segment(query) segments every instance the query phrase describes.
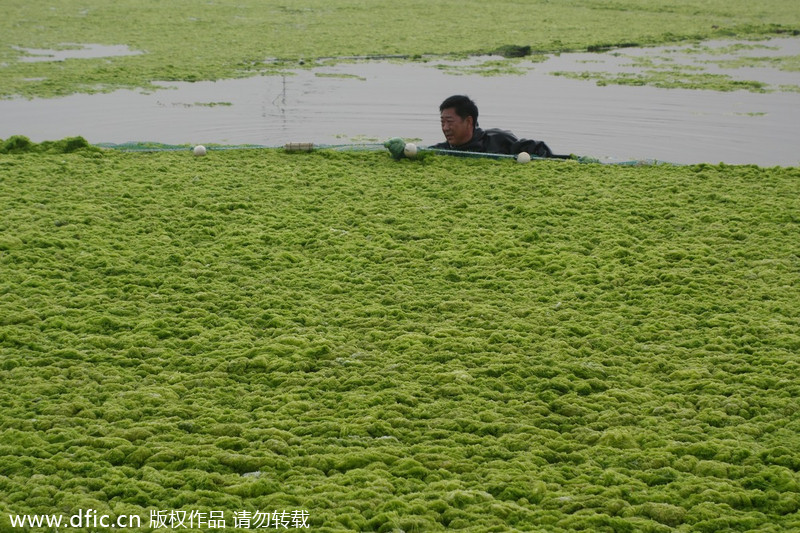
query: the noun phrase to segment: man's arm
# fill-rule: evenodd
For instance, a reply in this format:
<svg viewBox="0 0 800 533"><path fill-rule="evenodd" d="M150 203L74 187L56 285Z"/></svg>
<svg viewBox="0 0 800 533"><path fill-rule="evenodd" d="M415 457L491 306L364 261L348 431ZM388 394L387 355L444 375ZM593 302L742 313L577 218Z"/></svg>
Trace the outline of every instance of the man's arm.
<svg viewBox="0 0 800 533"><path fill-rule="evenodd" d="M511 154L517 154L521 152L527 152L529 155L537 157L550 158L554 157L554 155L548 146L543 141L539 141L527 139L520 139L511 146Z"/></svg>

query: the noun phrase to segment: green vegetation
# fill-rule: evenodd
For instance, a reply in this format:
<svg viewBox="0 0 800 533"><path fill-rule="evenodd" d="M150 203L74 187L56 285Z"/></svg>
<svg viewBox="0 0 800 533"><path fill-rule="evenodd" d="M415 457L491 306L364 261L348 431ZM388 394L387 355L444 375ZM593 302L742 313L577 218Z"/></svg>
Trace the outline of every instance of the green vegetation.
<svg viewBox="0 0 800 533"><path fill-rule="evenodd" d="M385 153L285 153L279 150L212 150L203 158L190 152L127 153L93 147L80 137L36 144L17 135L0 142L0 528L9 531L9 514L137 514L147 523L153 510L223 511L231 532L234 512L305 509L313 531L787 531L800 529L800 289L798 168L712 165L630 167L555 161L519 165L509 161L439 157L394 161ZM651 1L494 2L488 18L485 2L348 0L170 2L156 9L131 1L64 0L56 3L12 2L0 18L0 97L45 97L128 88L154 89L153 81L196 81L250 76L369 55L446 64L442 59L494 52L507 57L453 70L496 75L523 72L521 64L544 53L798 33L800 16L794 0ZM81 44L124 45L139 55L26 62L26 49L76 50ZM674 83L708 87L708 75L673 68ZM649 84L668 77L655 63L649 78L627 81ZM756 58L736 65L772 64L773 59ZM227 106L228 102L194 102L194 106Z"/></svg>
<svg viewBox="0 0 800 533"><path fill-rule="evenodd" d="M557 72L553 74L576 79L595 80L598 86L602 86L611 84L641 86L647 85L662 88L699 89L726 92L741 90L762 93L770 91L769 84L753 80L738 80L727 75L689 72L690 68L677 67L668 69L645 70L644 72L636 73L625 72L621 73L593 72L588 71L580 72ZM782 86L776 89L788 92L795 86Z"/></svg>
<svg viewBox="0 0 800 533"><path fill-rule="evenodd" d="M364 81L367 79L362 76L352 74L336 73L315 73L316 77L328 78L351 79L356 79L360 81Z"/></svg>
<svg viewBox="0 0 800 533"><path fill-rule="evenodd" d="M223 106L225 107L232 106L232 103L228 102L197 102L193 104L194 106L203 107L214 107Z"/></svg>
<svg viewBox="0 0 800 533"><path fill-rule="evenodd" d="M700 89L725 92L743 90L760 93L777 91L792 92L800 91L800 86L783 84L773 85L759 81L737 79L731 75L706 72L708 65L712 64L724 69L738 69L748 67L768 67L786 71L796 71L800 69L800 56L794 55L770 56L757 56L739 55L758 50L774 50L778 48L762 44L748 43L736 43L726 46L713 47L699 44L663 50L659 53L642 55L628 55L621 51L610 54L614 58L630 59L628 63L620 65L621 71L615 67L612 72L596 70L579 72L569 71L559 71L552 74L577 79L595 80L599 86L612 84L623 85L647 85L662 88ZM599 60L594 63L602 66L606 61ZM716 56L736 56L732 58L720 58Z"/></svg>
<svg viewBox="0 0 800 533"><path fill-rule="evenodd" d="M709 63L713 63L723 68L763 67L772 67L786 71L800 71L800 55L793 56L773 57L747 57L728 60L710 60Z"/></svg>
<svg viewBox="0 0 800 533"><path fill-rule="evenodd" d="M544 60L545 56L540 55L535 58L526 58L526 65L521 65L521 60L505 59L496 60L492 59L483 60L469 64L438 63L435 68L439 69L452 75L462 75L469 74L473 75L492 76L522 75L529 71L531 60Z"/></svg>
<svg viewBox="0 0 800 533"><path fill-rule="evenodd" d="M0 154L0 456L0 525L8 530L8 513L65 513L91 508L109 514L137 513L148 519L150 510L223 510L232 531L234 511L308 509L312 531L746 531L800 530L800 316L799 169L720 165L627 167L557 161L531 163L438 157L395 162L385 153L284 153L278 150L212 151L202 159L185 152L125 153L83 148L73 152Z"/></svg>
<svg viewBox="0 0 800 533"><path fill-rule="evenodd" d="M50 96L128 88L154 89L153 81L196 81L249 76L314 63L316 59L355 56L401 56L408 57L499 53L512 56L528 53L607 49L623 45L647 45L705 39L791 34L800 32L800 15L795 0L766 0L756 3L746 0L677 1L666 4L659 0L609 2L605 0L535 1L520 3L494 2L488 17L485 3L477 0L407 1L400 4L387 0L302 0L283 2L247 0L203 2L175 0L156 8L144 6L140 1L64 0L57 3L15 2L4 5L0 25L0 98ZM142 54L113 57L22 62L27 49L69 49L78 44L123 45Z"/></svg>
<svg viewBox="0 0 800 533"><path fill-rule="evenodd" d="M67 138L57 141L47 141L40 143L31 142L27 137L17 135L5 140L0 139L0 154L53 153L70 153L80 151L90 152L95 151L99 151L98 148L92 146L82 137L75 137Z"/></svg>

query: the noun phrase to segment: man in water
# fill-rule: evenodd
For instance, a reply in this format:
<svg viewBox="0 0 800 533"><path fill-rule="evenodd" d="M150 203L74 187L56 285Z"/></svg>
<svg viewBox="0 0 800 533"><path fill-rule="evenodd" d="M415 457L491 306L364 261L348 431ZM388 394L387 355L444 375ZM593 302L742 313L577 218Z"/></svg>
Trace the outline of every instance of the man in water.
<svg viewBox="0 0 800 533"><path fill-rule="evenodd" d="M457 151L490 153L515 155L521 152L526 152L533 157L549 158L556 157L544 142L526 139L519 139L511 132L498 129L481 129L478 124L478 109L476 105L469 97L461 95L454 95L444 100L439 107L442 131L447 141L431 146L431 148Z"/></svg>

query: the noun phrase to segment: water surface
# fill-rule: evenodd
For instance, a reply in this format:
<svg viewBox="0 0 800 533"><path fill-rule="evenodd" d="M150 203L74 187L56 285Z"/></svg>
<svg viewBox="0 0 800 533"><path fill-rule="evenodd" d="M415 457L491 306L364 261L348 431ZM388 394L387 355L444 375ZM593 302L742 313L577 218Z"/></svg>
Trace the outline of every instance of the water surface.
<svg viewBox="0 0 800 533"><path fill-rule="evenodd" d="M597 69L609 72L625 68L633 54L649 54L654 57L665 54L664 49L625 50L600 54L560 54L540 63L520 63L523 75L485 76L458 69L460 62L397 63L386 61L364 61L298 70L289 74L212 82L161 83L162 89L150 93L128 90L92 95L72 95L65 98L0 101L0 139L19 133L38 141L81 135L92 143L141 141L196 144L203 143L282 145L289 142L328 144L382 140L395 136L417 139L423 146L441 141L437 105L451 93L470 94L480 107L480 126L506 128L520 136L546 141L554 152L594 156L606 160L653 159L678 163L723 162L732 164L797 165L800 161L800 93L784 91L762 93L653 88L646 86L598 86L595 82L551 75L555 71ZM722 69L710 63L708 70L777 84L800 84L800 73L769 68ZM799 39L768 40L770 48L784 46L777 54L796 49ZM436 67L445 64L456 67L456 74ZM755 55L770 51L754 50Z"/></svg>

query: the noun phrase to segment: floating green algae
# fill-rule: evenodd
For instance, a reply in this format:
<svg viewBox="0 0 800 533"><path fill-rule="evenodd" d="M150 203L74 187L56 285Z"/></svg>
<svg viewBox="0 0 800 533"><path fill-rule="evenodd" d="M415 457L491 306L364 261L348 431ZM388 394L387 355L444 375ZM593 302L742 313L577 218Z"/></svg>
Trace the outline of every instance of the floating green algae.
<svg viewBox="0 0 800 533"><path fill-rule="evenodd" d="M677 67L668 69L648 70L638 73L577 72L556 71L554 75L583 80L593 80L600 86L610 85L649 86L671 89L697 89L727 92L742 90L759 93L770 92L769 84L754 80L738 80L729 75L719 74L689 72L690 68ZM789 91L788 86L780 86L779 90Z"/></svg>
<svg viewBox="0 0 800 533"><path fill-rule="evenodd" d="M723 68L764 67L773 67L780 70L793 72L800 71L800 55L792 55L794 56L771 57L749 57L726 60L710 60L709 62L717 65Z"/></svg>
<svg viewBox="0 0 800 533"><path fill-rule="evenodd" d="M360 81L364 81L367 79L362 76L357 75L353 74L337 73L315 73L315 76L319 77L328 78L351 79L355 79Z"/></svg>
<svg viewBox="0 0 800 533"><path fill-rule="evenodd" d="M230 102L195 102L192 106L203 107L216 107L220 106L227 107L234 105Z"/></svg>
<svg viewBox="0 0 800 533"><path fill-rule="evenodd" d="M800 88L796 85L779 84L775 85L760 81L743 79L730 73L708 72L710 65L729 70L757 67L766 67L786 71L797 71L798 55L753 56L744 54L757 50L778 50L779 48L767 44L740 42L719 46L700 44L675 48L667 48L658 52L647 51L646 55L632 55L619 51L610 55L613 59L621 58L628 61L610 69L578 72L570 71L559 71L552 74L576 79L593 80L600 86L612 84L623 85L652 86L662 88L675 88L709 90L724 92L743 90L760 93L780 91L787 92L797 92ZM595 63L603 65L604 61L599 59ZM725 58L719 56L733 56Z"/></svg>
<svg viewBox="0 0 800 533"><path fill-rule="evenodd" d="M31 142L28 137L17 135L4 140L0 139L0 154L46 153L70 153L78 151L98 151L98 148L91 145L81 136L67 138L56 141L47 141L40 143Z"/></svg>
<svg viewBox="0 0 800 533"><path fill-rule="evenodd" d="M522 6L492 5L475 0L448 0L434 3L415 0L403 3L401 10L391 1L336 0L302 0L289 5L252 0L207 2L200 5L187 0L175 0L162 9L146 9L137 1L64 0L55 5L32 2L4 6L0 24L0 97L49 97L132 88L154 90L156 81L196 81L226 79L280 71L309 59L363 56L482 55L496 52L513 56L528 53L607 49L634 44L642 46L704 39L792 34L800 30L800 15L793 0L768 0L755 4L741 0L705 2L701 11L694 2L665 5L657 0L609 3L604 1L568 2L531 1ZM62 49L85 45L126 46L139 55L75 58L62 61L25 62L26 49ZM468 28L469 38L454 29L453 14L458 13L458 28Z"/></svg>
<svg viewBox="0 0 800 533"><path fill-rule="evenodd" d="M453 75L475 74L483 76L495 76L522 75L528 72L532 67L527 64L523 66L520 60L510 59L487 59L475 63L471 63L466 65L462 64L441 63L436 65L438 69ZM526 58L526 63L530 63L532 59L539 61L544 61L544 55L537 58Z"/></svg>
<svg viewBox="0 0 800 533"><path fill-rule="evenodd" d="M172 509L225 512L231 531L234 511L308 509L312 531L576 530L691 531L797 529L800 504L798 426L800 323L797 168L713 165L625 167L557 161L528 163L440 157L395 162L384 153L285 153L279 150L212 151L200 159L184 152L138 153L102 152L0 155L0 400L0 523L8 527L8 513L65 513L91 508L114 515Z"/></svg>

